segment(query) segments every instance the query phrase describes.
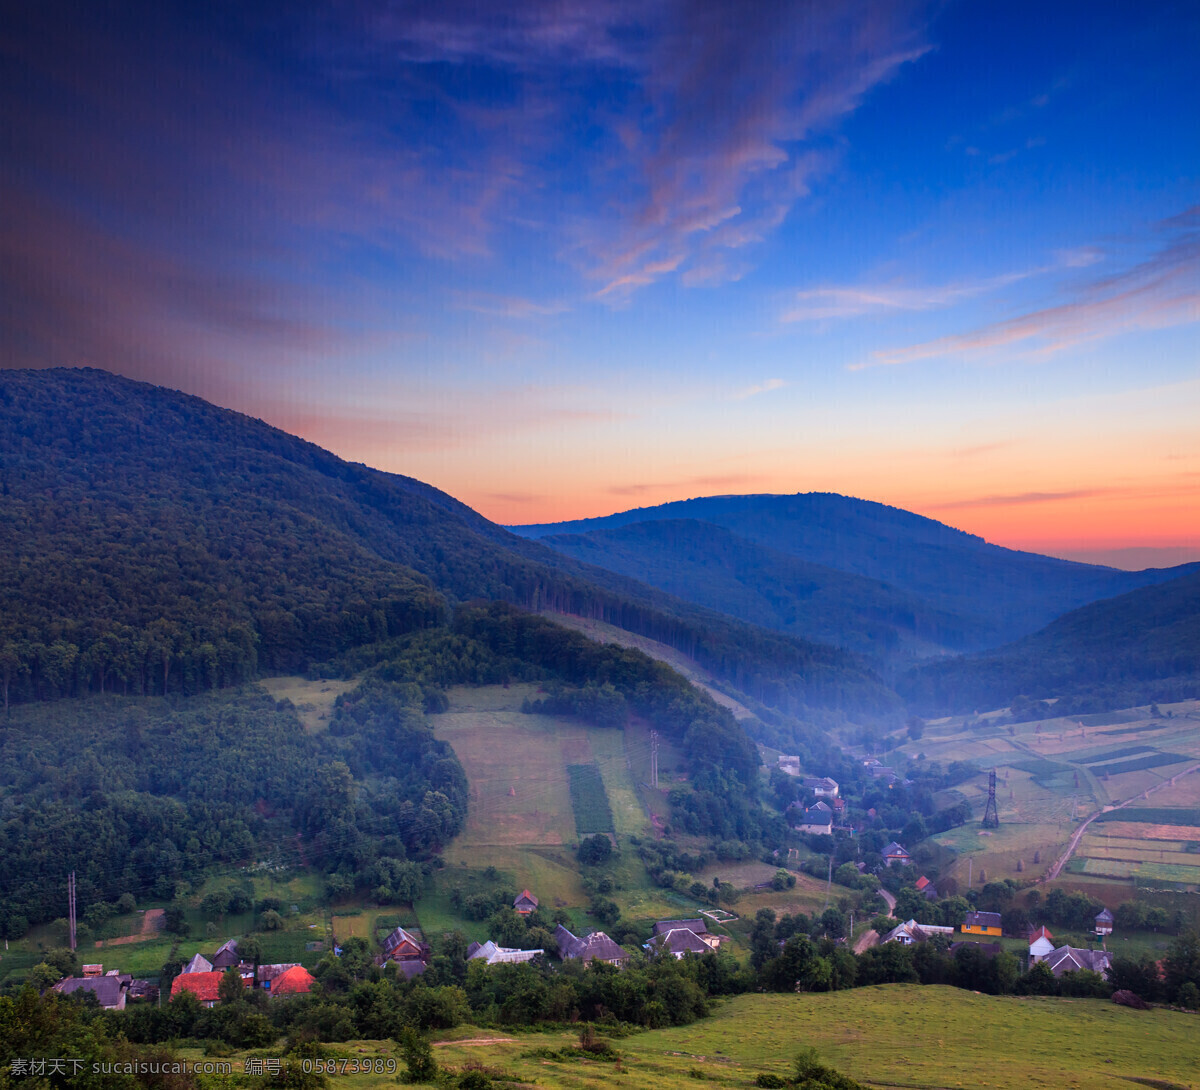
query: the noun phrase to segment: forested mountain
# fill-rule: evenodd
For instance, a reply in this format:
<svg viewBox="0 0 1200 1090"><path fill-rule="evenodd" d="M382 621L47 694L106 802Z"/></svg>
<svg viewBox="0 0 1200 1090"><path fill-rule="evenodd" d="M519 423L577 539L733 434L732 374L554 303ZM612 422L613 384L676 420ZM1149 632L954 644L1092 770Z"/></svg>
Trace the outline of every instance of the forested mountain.
<svg viewBox="0 0 1200 1090"><path fill-rule="evenodd" d="M836 643L860 647L865 637L875 650L911 647L919 641L958 651L983 650L1034 632L1062 614L1086 603L1169 580L1195 567L1127 572L1010 550L932 520L893 507L834 494L717 496L681 501L595 519L512 528L531 539L546 539L562 552L620 571L639 570L640 577L690 600L710 605L721 600L737 608L731 612L811 639L831 623L816 609L802 610L805 593L847 616ZM850 582L818 569L788 569L779 555L876 582ZM699 530L681 531L677 520L689 520L725 530L730 536L711 534L702 542ZM710 563L709 549L717 552L720 563ZM778 601L771 601L772 588L778 588Z"/></svg>
<svg viewBox="0 0 1200 1090"><path fill-rule="evenodd" d="M1064 615L1039 632L989 654L930 664L912 671L901 680L900 688L918 710L931 715L1009 706L1018 695L1034 699L1063 698L1059 708L1074 712L1095 711L1145 702L1200 697L1200 571L1192 571L1174 580L1087 605Z"/></svg>
<svg viewBox="0 0 1200 1090"><path fill-rule="evenodd" d="M895 697L859 661L838 651L743 625L618 575L578 563L547 547L511 534L427 484L353 464L263 423L192 397L87 368L0 372L0 682L6 702L112 690L141 693L193 692L242 681L260 672L297 671L344 650L446 622L453 603L481 597L593 616L675 646L763 702L797 712L813 705L888 715L898 706Z"/></svg>
<svg viewBox="0 0 1200 1090"><path fill-rule="evenodd" d="M546 536L542 541L574 558L649 582L665 591L754 624L849 649L879 660L923 657L936 650L965 646L972 635L969 624L954 614L937 609L914 594L862 576L806 561L740 536L723 527L693 519L665 519L579 534Z"/></svg>

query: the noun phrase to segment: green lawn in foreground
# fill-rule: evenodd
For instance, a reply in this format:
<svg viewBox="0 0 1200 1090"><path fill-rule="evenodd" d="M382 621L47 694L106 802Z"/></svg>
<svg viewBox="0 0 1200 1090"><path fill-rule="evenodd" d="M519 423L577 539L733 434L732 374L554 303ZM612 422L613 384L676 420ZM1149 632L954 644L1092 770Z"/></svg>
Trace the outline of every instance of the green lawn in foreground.
<svg viewBox="0 0 1200 1090"><path fill-rule="evenodd" d="M434 1050L437 1062L455 1073L475 1064L516 1083L555 1088L624 1087L630 1090L694 1090L701 1086L750 1087L759 1072L786 1073L797 1050L812 1044L824 1061L869 1086L917 1088L1014 1088L1039 1087L1104 1090L1141 1084L1165 1090L1196 1090L1200 1085L1200 1015L1162 1010L1135 1012L1106 1001L991 997L951 988L893 985L820 995L745 995L723 1003L713 1016L690 1026L638 1034L612 1042L622 1055L621 1063L561 1062L524 1054L538 1048L568 1048L577 1041L574 1032L513 1034L462 1027L440 1036ZM398 1055L393 1043L362 1041L330 1047L346 1056ZM396 1085L396 1076L338 1076L336 1085L368 1090Z"/></svg>

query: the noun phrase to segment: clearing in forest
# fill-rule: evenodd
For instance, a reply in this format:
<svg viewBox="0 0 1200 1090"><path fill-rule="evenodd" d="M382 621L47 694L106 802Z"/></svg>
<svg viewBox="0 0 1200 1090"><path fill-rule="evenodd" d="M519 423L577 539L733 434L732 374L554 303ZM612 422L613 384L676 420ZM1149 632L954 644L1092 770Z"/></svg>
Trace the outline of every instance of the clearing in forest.
<svg viewBox="0 0 1200 1090"><path fill-rule="evenodd" d="M327 729L338 696L355 688L359 682L358 678L347 680L310 680L300 676L279 676L262 679L259 683L275 701L290 700L307 734L319 733Z"/></svg>
<svg viewBox="0 0 1200 1090"><path fill-rule="evenodd" d="M613 831L620 836L647 831L648 821L637 795L633 772L646 764L648 744L639 731L592 727L565 717L521 713L523 699L537 694L534 686L516 684L507 690L499 686L454 688L450 693L450 711L430 717L435 734L453 747L467 774L470 790L467 826L447 852L447 858L469 857L477 864L481 848L526 846L543 847L572 844L584 833ZM593 770L573 775L592 781L579 821L592 827L580 829L572 796L572 765ZM607 822L599 810L608 809Z"/></svg>

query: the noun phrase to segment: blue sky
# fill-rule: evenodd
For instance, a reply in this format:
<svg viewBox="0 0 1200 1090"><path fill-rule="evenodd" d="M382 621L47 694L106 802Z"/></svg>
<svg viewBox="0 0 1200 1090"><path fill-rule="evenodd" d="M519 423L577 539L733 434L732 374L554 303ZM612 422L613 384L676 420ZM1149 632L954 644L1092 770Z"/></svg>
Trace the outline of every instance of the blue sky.
<svg viewBox="0 0 1200 1090"><path fill-rule="evenodd" d="M1080 556L1160 547L1162 560L1200 554L1200 122L1200 11L1194 4L848 3L359 3L329 4L10 4L0 49L0 332L4 366L94 365L179 388L264 418L351 458L430 481L502 522L547 521L718 492L832 490L906 506L1009 544Z"/></svg>

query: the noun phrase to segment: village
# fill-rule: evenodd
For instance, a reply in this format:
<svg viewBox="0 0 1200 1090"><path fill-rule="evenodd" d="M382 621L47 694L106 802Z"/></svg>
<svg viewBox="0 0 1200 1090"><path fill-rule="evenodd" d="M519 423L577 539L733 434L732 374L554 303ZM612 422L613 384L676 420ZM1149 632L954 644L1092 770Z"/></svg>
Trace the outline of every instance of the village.
<svg viewBox="0 0 1200 1090"><path fill-rule="evenodd" d="M208 1009L229 998L225 991L233 980L243 989L260 989L271 997L308 994L318 981L309 970L299 963L261 963L243 957L236 938L223 942L210 957L196 951L170 984L170 999L187 994ZM59 994L90 994L104 1010L123 1010L128 1002L162 1002L158 985L94 962L82 966L82 976L63 978L52 987ZM682 958L717 952L730 936L711 932L705 917L655 920L651 939L643 945L646 956ZM1055 945L1050 929L1040 925L1030 933L1024 969L1043 961L1054 977L1087 969L1107 979L1112 960L1106 951ZM429 966L433 951L418 929L397 926L384 937L372 963L406 981L422 975ZM587 965L594 962L622 968L630 962L633 954L599 929L577 936L560 922L553 931L559 959ZM910 918L880 937L878 942L911 946L932 941L943 943L952 955L964 948L974 949L987 960L999 955L1002 944L965 939L948 943L955 927L920 923ZM489 938L482 942L474 941L466 948L466 959L488 966L519 964L547 958L547 950L504 947ZM1003 935L1000 913L972 911L961 921L960 934L999 940ZM522 917L538 911L539 899L526 888L513 900L513 910ZM1094 935L1101 941L1113 931L1113 914L1104 908L1095 918ZM899 844L888 845L888 865L907 863L909 855ZM936 899L934 885L922 876L915 887ZM343 954L340 946L333 947L334 957Z"/></svg>

